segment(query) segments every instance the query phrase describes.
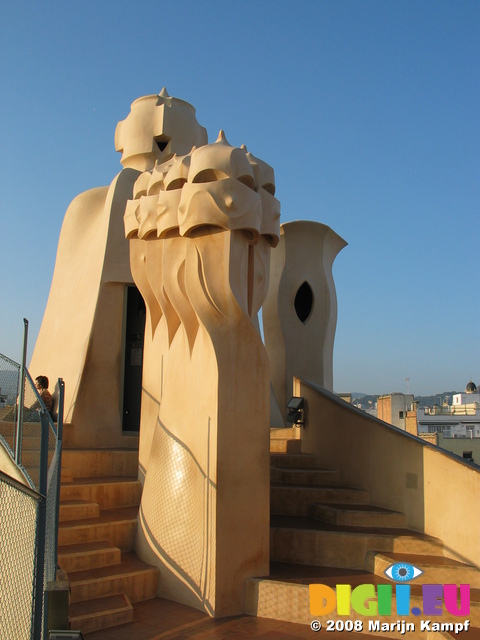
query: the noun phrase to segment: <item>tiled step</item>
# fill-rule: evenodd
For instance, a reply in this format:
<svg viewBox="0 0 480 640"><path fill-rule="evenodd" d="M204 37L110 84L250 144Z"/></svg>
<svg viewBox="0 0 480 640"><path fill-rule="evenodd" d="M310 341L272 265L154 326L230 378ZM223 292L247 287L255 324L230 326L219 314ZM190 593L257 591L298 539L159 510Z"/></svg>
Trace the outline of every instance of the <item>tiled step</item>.
<svg viewBox="0 0 480 640"><path fill-rule="evenodd" d="M271 438L270 443L270 453L301 453L301 440L297 439L283 438Z"/></svg>
<svg viewBox="0 0 480 640"><path fill-rule="evenodd" d="M352 637L358 638L366 636L398 639L407 637L417 640L439 640L450 636L421 630L420 620L425 618L412 615L408 617L399 617L396 613L396 598L392 596L392 611L391 615L368 617L358 615L352 610L348 616L339 616L335 611L323 616L318 616L310 614L310 606L309 585L302 582L286 582L268 578L251 578L246 581L246 614L267 618L310 625L313 619L319 621L322 625L321 633L326 632L330 621L344 620L358 621L360 631L352 631ZM393 625L389 631L377 631L369 628L370 621ZM420 594L416 595L412 593L410 602L413 607L421 608L423 600ZM444 613L438 621L445 622L461 622L465 620ZM404 628L395 626L398 620L413 624L413 631L405 632ZM330 584L327 580L321 578L316 580L312 579L311 583ZM338 584L350 584L349 579L344 576L338 580ZM365 576L361 582L365 584L373 584L369 577ZM334 590L336 581L331 584ZM336 637L334 628L332 638ZM469 622L473 624L471 617Z"/></svg>
<svg viewBox="0 0 480 640"><path fill-rule="evenodd" d="M62 546L107 540L111 544L118 547L123 551L132 551L137 527L138 507L126 507L121 508L102 511L100 517L73 521L61 523L59 527L59 546Z"/></svg>
<svg viewBox="0 0 480 640"><path fill-rule="evenodd" d="M39 452L40 446L40 433L38 429L38 433L34 436L27 436L23 435L22 440L22 452L24 455L28 452ZM13 447L13 436L6 437L6 439L11 447Z"/></svg>
<svg viewBox="0 0 480 640"><path fill-rule="evenodd" d="M429 635L427 635L427 640L458 640L459 637L463 637L459 634L463 633L455 634L451 635L450 633L446 632L440 632L431 631ZM476 627L470 626L465 633L465 637L469 640L480 640L480 627Z"/></svg>
<svg viewBox="0 0 480 640"><path fill-rule="evenodd" d="M156 597L156 593L159 574L159 570L139 560L134 554L123 554L121 564L84 571L71 572L69 576L71 591L71 602L75 603L125 592L132 603Z"/></svg>
<svg viewBox="0 0 480 640"><path fill-rule="evenodd" d="M63 447L64 451L68 446L73 446L74 440L75 429L72 423L64 422L63 427Z"/></svg>
<svg viewBox="0 0 480 640"><path fill-rule="evenodd" d="M324 486L324 487L305 485L278 485L272 482L270 496L271 513L281 515L291 515L306 516L310 505L317 503L326 504L330 503L337 504L341 502L349 504L363 504L369 501L369 497L368 492L361 490L336 486Z"/></svg>
<svg viewBox="0 0 480 640"><path fill-rule="evenodd" d="M363 633L372 634L368 627L368 618L359 616L352 611L350 616L339 616L334 612L322 617L310 615L310 600L308 588L309 584L326 584L335 590L336 584L349 584L353 588L361 584L386 584L389 580L384 580L366 571L356 571L334 567L321 567L276 563L271 563L269 578L253 578L246 581L246 601L247 613L256 616L301 623L309 625L313 618L322 622L322 633L326 628L327 620L347 619L360 620L363 624ZM390 637L429 638L428 633L420 631L419 618L412 615L408 618L400 618L415 625L415 632L380 632L381 637ZM395 623L399 618L396 614L396 605L395 592L393 591L391 616L374 616L382 623ZM420 585L412 585L411 606L422 608L422 594ZM472 600L470 624L477 625L478 595L474 594ZM463 621L445 611L439 620L456 622ZM434 638L444 637L437 633ZM355 632L355 638L360 636Z"/></svg>
<svg viewBox="0 0 480 640"><path fill-rule="evenodd" d="M81 570L88 570L121 563L121 550L117 547L112 546L107 540L100 540L93 542L62 546L58 548L58 563L60 567L68 573Z"/></svg>
<svg viewBox="0 0 480 640"><path fill-rule="evenodd" d="M371 550L403 553L412 552L418 554L443 555L443 544L437 539L403 529L384 529L334 526L308 517L273 516L271 518L270 555L272 561L321 566L339 567L355 569L363 569L367 552Z"/></svg>
<svg viewBox="0 0 480 640"><path fill-rule="evenodd" d="M67 448L63 450L62 460L62 464L72 470L73 477L119 476L136 477L138 468L138 451L134 450L112 449L97 450L83 449L75 449Z"/></svg>
<svg viewBox="0 0 480 640"><path fill-rule="evenodd" d="M71 484L61 486L60 495L60 501L83 500L87 502L94 502L99 504L101 509L108 509L118 507L135 506L139 506L142 489L141 483L134 477L129 478L123 477L99 477L95 478L75 478Z"/></svg>
<svg viewBox="0 0 480 640"><path fill-rule="evenodd" d="M346 620L359 621L360 629L351 633L352 637L370 637L368 626L369 618L359 616L353 612L348 617L336 615L336 611L324 616L311 615L310 607L309 584L330 584L334 590L337 582L343 584L350 584L350 576L342 575L329 581L320 575L311 577L308 581L291 579L287 581L271 578L251 578L246 581L246 613L260 617L299 623L310 626L312 620L318 621L322 624L321 633L327 633L329 621ZM382 638L396 638L401 637L393 633L385 633L381 634ZM426 634L409 634L407 637L427 639ZM362 583L371 583L368 574L363 574ZM334 628L331 637L337 637ZM382 621L386 622L388 618L382 616ZM391 621L397 621L397 616Z"/></svg>
<svg viewBox="0 0 480 640"><path fill-rule="evenodd" d="M119 595L108 596L87 601L76 603L70 605L69 614L70 628L80 630L85 634L134 621L134 615L133 606L126 594L117 594Z"/></svg>
<svg viewBox="0 0 480 640"><path fill-rule="evenodd" d="M300 435L298 427L286 427L282 428L270 428L270 440L283 439L299 439L299 435Z"/></svg>
<svg viewBox="0 0 480 640"><path fill-rule="evenodd" d="M339 481L339 472L334 470L315 468L302 468L298 469L292 468L284 469L275 467L271 467L271 481L277 483L292 485L328 486L333 485L338 485Z"/></svg>
<svg viewBox="0 0 480 640"><path fill-rule="evenodd" d="M10 420L5 421L2 419L0 419L0 433L4 438L12 437L15 430L15 425L13 421L8 421Z"/></svg>
<svg viewBox="0 0 480 640"><path fill-rule="evenodd" d="M444 556L430 555L416 555L409 553L394 553L386 551L380 552L371 550L366 555L366 569L388 581L388 577L384 573L389 566L396 563L408 563L421 569L424 573L409 583L412 584L418 583L423 584L432 583L453 584L468 583L473 588L480 589L480 571L474 567Z"/></svg>
<svg viewBox="0 0 480 640"><path fill-rule="evenodd" d="M22 447L21 461L23 465L26 469L38 469L40 465L40 451L38 447L34 449L27 450ZM50 465L52 459L54 454L53 450L48 451L48 465ZM38 446L38 439L37 444Z"/></svg>
<svg viewBox="0 0 480 640"><path fill-rule="evenodd" d="M75 425L69 422L64 422L63 429L63 446L64 450L71 448L75 448L76 444ZM139 439L139 435L135 434L136 435L124 435L122 438L122 450L135 450L138 452Z"/></svg>
<svg viewBox="0 0 480 640"><path fill-rule="evenodd" d="M318 459L316 455L305 453L270 453L271 465L276 467L287 468L310 468L318 466Z"/></svg>
<svg viewBox="0 0 480 640"><path fill-rule="evenodd" d="M73 482L73 474L71 470L72 469L65 468L63 464L63 459L62 461L61 478L61 482L62 484L66 483L70 483Z"/></svg>
<svg viewBox="0 0 480 640"><path fill-rule="evenodd" d="M80 501L64 501L60 504L59 511L59 522L63 522L82 519L99 517L100 512L98 503L92 503L78 500Z"/></svg>
<svg viewBox="0 0 480 640"><path fill-rule="evenodd" d="M309 516L335 525L344 526L372 527L387 528L402 528L406 526L406 519L403 513L388 510L370 505L324 504L312 504L307 512Z"/></svg>
<svg viewBox="0 0 480 640"><path fill-rule="evenodd" d="M37 422L24 422L23 425L22 434L23 438L27 438L31 437L39 439L40 429L40 420ZM0 421L0 433L5 437L12 437L15 431L16 427L14 422L10 421Z"/></svg>

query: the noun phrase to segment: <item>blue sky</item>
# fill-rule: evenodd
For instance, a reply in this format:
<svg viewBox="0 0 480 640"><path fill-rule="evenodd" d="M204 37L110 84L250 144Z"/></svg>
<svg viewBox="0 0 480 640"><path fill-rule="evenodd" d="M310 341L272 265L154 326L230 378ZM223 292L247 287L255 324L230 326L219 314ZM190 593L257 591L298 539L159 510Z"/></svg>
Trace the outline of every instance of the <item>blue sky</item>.
<svg viewBox="0 0 480 640"><path fill-rule="evenodd" d="M0 161L1 279L0 352L19 361L24 317L29 318L31 355L48 297L60 228L70 200L86 189L109 184L121 167L114 145L115 124L126 116L134 99L167 88L168 92L195 105L198 119L213 141L222 127L231 145L242 145L275 167L278 198L282 205L282 220L313 219L330 226L349 243L334 262L334 274L338 299L338 320L334 356L334 390L379 393L406 390L405 377L415 395L463 389L470 378L480 385L479 207L480 199L480 5L477 1L409 0L264 1L224 2L89 0L80 2L3 0L0 27Z"/></svg>

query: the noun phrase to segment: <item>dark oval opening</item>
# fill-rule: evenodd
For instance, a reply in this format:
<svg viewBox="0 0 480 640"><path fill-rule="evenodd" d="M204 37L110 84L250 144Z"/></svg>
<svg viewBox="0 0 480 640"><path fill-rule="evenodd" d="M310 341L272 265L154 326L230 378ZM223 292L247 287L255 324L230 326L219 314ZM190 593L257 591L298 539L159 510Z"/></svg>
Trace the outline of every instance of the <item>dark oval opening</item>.
<svg viewBox="0 0 480 640"><path fill-rule="evenodd" d="M310 286L306 281L300 287L297 292L294 303L296 313L301 322L305 323L311 313L313 305L313 294L312 290Z"/></svg>

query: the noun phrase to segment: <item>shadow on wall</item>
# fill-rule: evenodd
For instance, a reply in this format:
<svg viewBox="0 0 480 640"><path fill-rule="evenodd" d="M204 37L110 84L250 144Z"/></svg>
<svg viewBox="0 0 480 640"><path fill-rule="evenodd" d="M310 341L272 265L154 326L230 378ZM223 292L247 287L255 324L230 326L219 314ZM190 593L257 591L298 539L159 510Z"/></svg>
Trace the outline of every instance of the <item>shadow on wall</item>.
<svg viewBox="0 0 480 640"><path fill-rule="evenodd" d="M146 499L142 503L139 514L139 524L150 548L150 553L154 553L162 562L171 579L184 585L194 600L213 616L213 608L207 595L211 589L209 570L211 551L208 544L216 537L211 533L214 528L215 515L212 507L215 503L216 485L203 470L192 451L164 426L158 419L150 455L156 460L151 473L147 474L145 480ZM169 579L162 572L162 582Z"/></svg>

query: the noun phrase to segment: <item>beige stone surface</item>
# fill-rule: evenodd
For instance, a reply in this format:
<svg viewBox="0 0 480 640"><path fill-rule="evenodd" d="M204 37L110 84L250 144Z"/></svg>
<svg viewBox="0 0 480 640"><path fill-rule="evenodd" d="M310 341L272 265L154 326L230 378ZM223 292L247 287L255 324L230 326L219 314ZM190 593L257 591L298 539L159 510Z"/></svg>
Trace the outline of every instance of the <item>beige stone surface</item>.
<svg viewBox="0 0 480 640"><path fill-rule="evenodd" d="M138 172L126 168L114 180L110 186L91 190L76 197L67 211L60 235L55 268L49 298L29 369L33 376L41 374L47 375L51 381L61 377L65 380L65 419L82 428L75 430L79 445L93 442L92 438L100 445L110 446L121 438L120 402L119 393L120 388L124 284L133 283L128 263L128 246L122 239L123 213L126 200L131 194Z"/></svg>
<svg viewBox="0 0 480 640"><path fill-rule="evenodd" d="M65 420L75 423L75 445L80 446L131 446L136 444L122 434L122 405L124 354L124 314L126 286L134 284L130 269L129 244L125 239L124 218L126 202L133 196L133 187L142 170L166 161L176 153L188 153L193 145L206 143L206 131L196 121L194 108L186 102L170 97L164 88L158 95L148 96L135 101L127 118L118 124L115 136L116 149L121 151L124 168L108 187L95 188L77 196L67 210L60 236L54 273L48 302L29 369L33 376L46 374L51 381L62 377L65 382Z"/></svg>
<svg viewBox="0 0 480 640"><path fill-rule="evenodd" d="M222 131L216 142L160 164L140 176L125 211L125 233L130 238L132 273L147 305L147 334L144 363L144 401L142 405L140 459L144 483L136 550L144 559L161 567L159 594L201 608L216 616L244 612L244 579L268 573L269 505L269 363L255 320L267 292L271 247L278 243L280 206L273 194L273 171L242 148L231 147Z"/></svg>
<svg viewBox="0 0 480 640"><path fill-rule="evenodd" d="M14 462L3 446L0 443L0 471L6 474L15 479L23 484L28 485L27 481L20 469Z"/></svg>
<svg viewBox="0 0 480 640"><path fill-rule="evenodd" d="M199 125L196 119L194 107L185 101L169 96L165 88L159 94L140 97L132 103L130 113L125 120L118 123L115 134L115 149L122 153L121 165L143 171L152 169L156 161L162 161L173 154L184 154L189 152L193 146L200 146L207 143L207 133L205 128Z"/></svg>
<svg viewBox="0 0 480 640"><path fill-rule="evenodd" d="M270 359L272 384L276 399L282 415L286 415L286 405L292 394L293 375L303 377L328 389L333 390L333 349L337 316L337 302L332 270L332 266L338 252L346 246L346 242L325 224L309 221L296 221L282 224L280 242L276 250L271 253L270 286L263 308L263 322L266 348Z"/></svg>

